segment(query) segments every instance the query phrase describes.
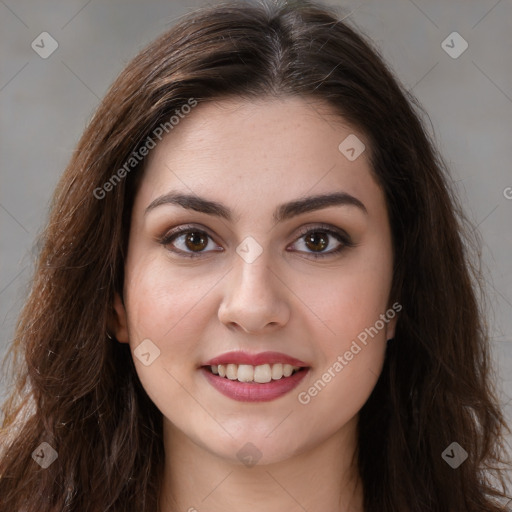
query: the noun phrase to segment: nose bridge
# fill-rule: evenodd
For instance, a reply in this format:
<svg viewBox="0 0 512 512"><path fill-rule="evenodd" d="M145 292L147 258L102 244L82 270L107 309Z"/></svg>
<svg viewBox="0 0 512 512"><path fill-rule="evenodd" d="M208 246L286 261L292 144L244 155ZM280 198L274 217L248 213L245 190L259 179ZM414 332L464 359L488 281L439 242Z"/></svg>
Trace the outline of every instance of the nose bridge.
<svg viewBox="0 0 512 512"><path fill-rule="evenodd" d="M260 299L268 300L272 294L273 288L272 277L275 277L269 263L269 258L261 255L254 261L247 261L242 258L237 259L233 273L234 285L233 291L243 299L246 294L254 303Z"/></svg>
<svg viewBox="0 0 512 512"><path fill-rule="evenodd" d="M234 260L233 268L229 275L222 303L219 310L219 319L226 324L237 324L246 331L256 331L270 324L275 325L284 323L288 317L287 308L282 290L271 264L270 252L259 245L254 239L250 240L245 239L237 249L237 256Z"/></svg>
<svg viewBox="0 0 512 512"><path fill-rule="evenodd" d="M275 290L274 273L271 267L270 255L268 250L258 249L254 246L249 245L249 248L244 248L243 242L237 250L238 257L234 259L234 268L232 273L230 286L231 298L251 304L255 307L261 308L264 305L269 306L269 303L274 301Z"/></svg>

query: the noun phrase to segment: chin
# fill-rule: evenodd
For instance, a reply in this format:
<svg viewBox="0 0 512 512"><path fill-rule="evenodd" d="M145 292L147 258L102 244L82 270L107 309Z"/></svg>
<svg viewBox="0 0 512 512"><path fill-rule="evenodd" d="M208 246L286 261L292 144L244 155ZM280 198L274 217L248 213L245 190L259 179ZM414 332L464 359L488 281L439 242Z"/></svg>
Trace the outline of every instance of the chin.
<svg viewBox="0 0 512 512"><path fill-rule="evenodd" d="M247 429L240 432L228 439L223 438L213 442L211 437L205 440L201 443L205 449L217 457L224 459L228 462L251 467L255 465L259 466L273 464L282 462L291 458L301 451L297 445L298 441L293 439L275 434L267 437L268 433L255 434L253 430Z"/></svg>

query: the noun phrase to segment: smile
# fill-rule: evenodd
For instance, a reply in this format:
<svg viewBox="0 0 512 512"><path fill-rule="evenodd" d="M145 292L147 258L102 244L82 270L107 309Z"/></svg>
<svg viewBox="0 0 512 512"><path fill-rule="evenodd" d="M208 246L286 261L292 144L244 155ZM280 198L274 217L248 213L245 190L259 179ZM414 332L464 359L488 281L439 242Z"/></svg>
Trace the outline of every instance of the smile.
<svg viewBox="0 0 512 512"><path fill-rule="evenodd" d="M209 384L222 394L236 401L253 402L258 402L274 400L288 393L297 386L305 377L309 373L310 367L304 362L284 354L275 352L267 352L256 354L238 351L227 353L209 360L199 368Z"/></svg>

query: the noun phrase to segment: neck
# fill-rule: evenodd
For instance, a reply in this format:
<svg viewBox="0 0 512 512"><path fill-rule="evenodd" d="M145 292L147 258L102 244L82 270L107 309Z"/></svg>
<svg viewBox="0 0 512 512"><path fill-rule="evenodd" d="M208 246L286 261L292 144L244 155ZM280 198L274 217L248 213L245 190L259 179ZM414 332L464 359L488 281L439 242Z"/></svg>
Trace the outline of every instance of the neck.
<svg viewBox="0 0 512 512"><path fill-rule="evenodd" d="M281 512L285 510L292 512L322 512L326 510L340 512L363 512L363 491L356 463L356 417L342 429L320 444L282 461L264 465L244 466L239 461L222 458L193 442L164 418L164 429L165 465L160 498L160 512L175 512L179 511L198 512L205 510L216 512L235 509L239 512L253 512L256 505L268 512Z"/></svg>

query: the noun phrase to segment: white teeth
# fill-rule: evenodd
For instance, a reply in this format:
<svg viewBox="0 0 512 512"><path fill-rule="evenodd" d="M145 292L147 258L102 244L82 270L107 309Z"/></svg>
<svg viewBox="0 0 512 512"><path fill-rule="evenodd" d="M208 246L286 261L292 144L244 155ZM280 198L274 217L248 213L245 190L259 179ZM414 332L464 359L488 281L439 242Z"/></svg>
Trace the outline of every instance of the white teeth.
<svg viewBox="0 0 512 512"><path fill-rule="evenodd" d="M283 374L285 377L289 377L292 373L293 371L293 367L289 364L284 364L283 369Z"/></svg>
<svg viewBox="0 0 512 512"><path fill-rule="evenodd" d="M240 382L250 382L254 380L254 367L250 365L240 365L239 364L238 369L237 377Z"/></svg>
<svg viewBox="0 0 512 512"><path fill-rule="evenodd" d="M231 380L237 380L237 365L233 364L228 364L226 368L226 377Z"/></svg>
<svg viewBox="0 0 512 512"><path fill-rule="evenodd" d="M284 377L288 377L301 368L287 364L275 363L277 364L266 364L255 366L243 364L239 365L233 364L222 365L222 364L209 366L213 374L233 380L237 380L241 382L246 382L267 383L273 380L278 380Z"/></svg>
<svg viewBox="0 0 512 512"><path fill-rule="evenodd" d="M272 366L272 368L271 375L273 380L277 380L283 377L283 366L281 363L277 363Z"/></svg>
<svg viewBox="0 0 512 512"><path fill-rule="evenodd" d="M271 373L271 369L269 364L265 364L263 365L259 365L255 367L254 372L254 381L258 383L266 383L271 381L272 379Z"/></svg>

